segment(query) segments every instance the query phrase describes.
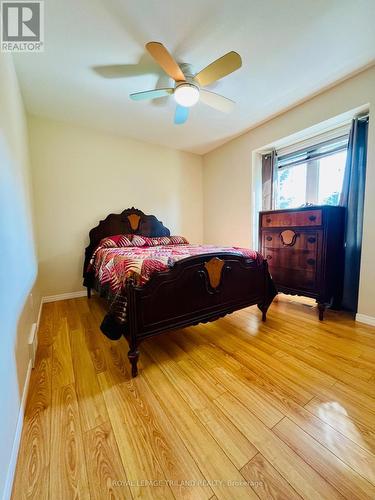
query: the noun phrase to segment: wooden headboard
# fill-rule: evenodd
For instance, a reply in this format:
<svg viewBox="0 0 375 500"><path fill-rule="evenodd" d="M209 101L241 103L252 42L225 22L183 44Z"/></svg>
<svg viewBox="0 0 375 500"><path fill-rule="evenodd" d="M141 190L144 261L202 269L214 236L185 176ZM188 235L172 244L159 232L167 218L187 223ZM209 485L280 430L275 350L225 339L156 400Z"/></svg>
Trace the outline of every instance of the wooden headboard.
<svg viewBox="0 0 375 500"><path fill-rule="evenodd" d="M101 220L97 226L90 230L89 235L90 242L85 252L84 275L93 252L96 247L102 238L119 234L137 234L150 237L165 236L170 236L170 231L153 215L145 215L142 211L132 207L119 214L110 214L103 220Z"/></svg>

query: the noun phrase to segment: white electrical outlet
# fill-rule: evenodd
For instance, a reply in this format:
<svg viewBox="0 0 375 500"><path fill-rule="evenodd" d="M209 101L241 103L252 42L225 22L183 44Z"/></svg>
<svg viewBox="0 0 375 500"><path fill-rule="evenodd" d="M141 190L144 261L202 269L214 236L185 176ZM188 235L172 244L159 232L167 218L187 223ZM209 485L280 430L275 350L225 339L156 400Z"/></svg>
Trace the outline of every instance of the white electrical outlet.
<svg viewBox="0 0 375 500"><path fill-rule="evenodd" d="M37 332L37 324L33 323L31 327L28 344L29 344L29 353L30 359L32 363L32 367L34 368L36 355L37 347L38 340L36 332Z"/></svg>

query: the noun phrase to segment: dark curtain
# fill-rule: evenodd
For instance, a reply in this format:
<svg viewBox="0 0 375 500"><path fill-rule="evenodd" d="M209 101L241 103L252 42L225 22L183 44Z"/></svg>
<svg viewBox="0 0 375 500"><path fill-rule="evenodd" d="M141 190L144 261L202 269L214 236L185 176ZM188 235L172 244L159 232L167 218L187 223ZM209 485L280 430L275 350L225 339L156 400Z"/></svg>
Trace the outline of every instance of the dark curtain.
<svg viewBox="0 0 375 500"><path fill-rule="evenodd" d="M340 199L340 205L346 207L345 244L345 266L342 308L355 313L357 312L360 268L362 236L366 167L368 117L366 118L357 118L353 120L349 137L348 148L342 191Z"/></svg>
<svg viewBox="0 0 375 500"><path fill-rule="evenodd" d="M272 152L262 156L262 210L270 210L274 208L274 192L275 178L276 156L276 152L272 150Z"/></svg>

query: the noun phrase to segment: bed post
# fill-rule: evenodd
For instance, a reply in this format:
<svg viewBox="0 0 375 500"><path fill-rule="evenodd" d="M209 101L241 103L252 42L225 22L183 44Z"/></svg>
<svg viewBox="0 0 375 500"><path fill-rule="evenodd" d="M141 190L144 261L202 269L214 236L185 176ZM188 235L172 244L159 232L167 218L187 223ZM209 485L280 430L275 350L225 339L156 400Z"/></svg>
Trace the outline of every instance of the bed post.
<svg viewBox="0 0 375 500"><path fill-rule="evenodd" d="M262 321L265 323L268 309L277 293L277 291L269 274L268 269L268 264L265 259L263 263L264 281L264 298L262 302L258 304L258 308L262 311Z"/></svg>
<svg viewBox="0 0 375 500"><path fill-rule="evenodd" d="M137 365L140 353L138 349L137 340L137 322L136 309L135 292L134 288L135 284L133 278L130 278L127 283L128 317L128 326L129 336L128 340L129 346L128 358L131 365L131 372L132 378L136 377L138 373Z"/></svg>
<svg viewBox="0 0 375 500"><path fill-rule="evenodd" d="M132 378L136 377L138 374L138 369L137 365L139 357L140 352L134 347L135 348L131 348L128 353L128 358L132 368L131 369Z"/></svg>

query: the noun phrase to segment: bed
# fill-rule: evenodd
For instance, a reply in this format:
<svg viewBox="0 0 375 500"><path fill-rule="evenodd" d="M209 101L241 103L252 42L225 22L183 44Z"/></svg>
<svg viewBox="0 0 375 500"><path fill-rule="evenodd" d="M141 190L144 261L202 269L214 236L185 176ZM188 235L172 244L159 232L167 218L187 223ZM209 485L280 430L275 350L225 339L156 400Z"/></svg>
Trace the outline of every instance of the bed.
<svg viewBox="0 0 375 500"><path fill-rule="evenodd" d="M191 245L182 237L171 236L169 230L153 215L147 215L133 207L118 214L110 214L88 233L90 242L86 249L83 274L83 283L90 299L92 289L109 301L109 309L101 325L102 332L113 341L125 335L129 345L128 357L133 378L138 372L139 345L144 340L170 330L215 320L233 311L256 304L262 313L262 320L266 321L266 313L275 295L276 291L268 270L267 261L255 251L233 247L222 247Z"/></svg>

